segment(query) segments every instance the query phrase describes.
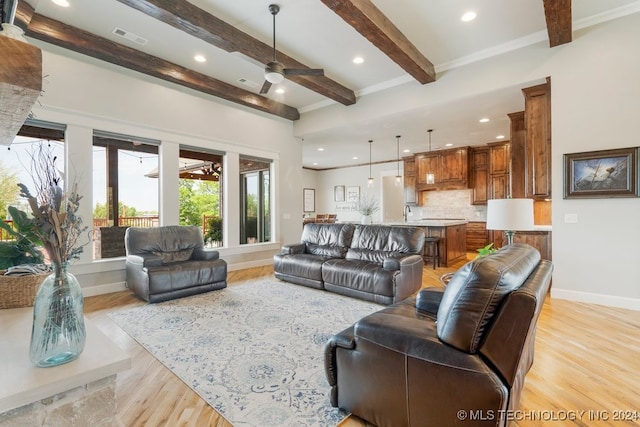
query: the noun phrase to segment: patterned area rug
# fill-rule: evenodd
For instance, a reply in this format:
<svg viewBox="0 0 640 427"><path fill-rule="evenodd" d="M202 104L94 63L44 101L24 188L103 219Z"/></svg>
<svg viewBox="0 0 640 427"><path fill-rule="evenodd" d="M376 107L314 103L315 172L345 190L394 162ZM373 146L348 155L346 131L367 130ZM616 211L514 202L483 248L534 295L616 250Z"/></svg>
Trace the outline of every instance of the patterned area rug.
<svg viewBox="0 0 640 427"><path fill-rule="evenodd" d="M196 296L109 313L109 317L187 384L236 427L245 426L334 426L348 415L329 404L330 389L324 374L324 345L331 336L349 326L365 315L380 310L383 306L283 282L272 277L247 284L238 285Z"/></svg>

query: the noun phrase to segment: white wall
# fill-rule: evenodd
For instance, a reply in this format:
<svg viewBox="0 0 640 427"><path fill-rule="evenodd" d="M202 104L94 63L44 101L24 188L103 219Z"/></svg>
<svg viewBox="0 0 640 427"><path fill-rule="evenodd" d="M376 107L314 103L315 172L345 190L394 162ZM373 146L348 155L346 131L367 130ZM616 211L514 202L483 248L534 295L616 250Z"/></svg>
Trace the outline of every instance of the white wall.
<svg viewBox="0 0 640 427"><path fill-rule="evenodd" d="M274 159L276 191L274 231L277 243L239 246L238 238L231 235L229 247L219 250L232 269L272 263L272 253L279 249L280 243L299 240L302 211L301 181L302 177L301 146L293 136L291 121L244 108L176 86L169 87L145 76L94 60L83 59L78 55L44 44L38 43L43 50L44 93L39 100L42 105L33 109L37 119L68 124L69 168L70 182L75 178L81 181L84 200L91 201L91 185L92 169L90 152L92 130L96 129L160 140L165 174L161 176L161 220L163 224L177 223L177 207L173 195L177 194L177 174L171 173L171 165L176 164L179 144L226 151L234 159L241 153ZM86 295L122 289L124 281L123 259L93 261L86 255L71 268L76 273ZM239 230L239 205L236 194L227 194L226 216L231 232ZM92 209L89 202L81 206L84 216L90 218ZM230 184L238 180L237 172L226 181ZM228 191L237 193L239 187L231 185Z"/></svg>
<svg viewBox="0 0 640 427"><path fill-rule="evenodd" d="M422 86L412 83L363 97L352 107L333 106L307 113L294 126L295 134L302 135L341 125L367 120L383 120L386 114L396 114L422 106L433 106L505 87L523 88L550 75L552 90L553 247L554 276L551 296L631 308L640 310L640 198L618 199L563 200L563 155L567 153L627 147L640 145L637 126L640 109L640 86L637 81L640 74L640 13L575 32L573 43L551 48L545 42L442 73L435 83ZM329 198L334 185L359 181L361 186L368 172L358 169L319 172L325 208L333 206ZM578 224L564 224L565 213L578 214Z"/></svg>

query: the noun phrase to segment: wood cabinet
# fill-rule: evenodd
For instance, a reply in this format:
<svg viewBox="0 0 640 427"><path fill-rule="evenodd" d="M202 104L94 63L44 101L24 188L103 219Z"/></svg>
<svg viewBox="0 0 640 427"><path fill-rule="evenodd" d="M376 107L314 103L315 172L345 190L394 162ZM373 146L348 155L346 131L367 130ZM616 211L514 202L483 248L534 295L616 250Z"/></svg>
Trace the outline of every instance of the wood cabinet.
<svg viewBox="0 0 640 427"><path fill-rule="evenodd" d="M461 148L425 153L419 153L415 155L416 167L416 184L418 191L460 189L467 189L469 184L468 169L468 155L469 147L461 147ZM427 173L434 173L435 179L433 184L427 183Z"/></svg>
<svg viewBox="0 0 640 427"><path fill-rule="evenodd" d="M471 205L486 205L489 197L489 147L472 148L469 153L470 159L470 185L472 190L471 195Z"/></svg>
<svg viewBox="0 0 640 427"><path fill-rule="evenodd" d="M486 222L468 222L466 229L466 248L467 252L476 252L477 249L484 247L490 242L489 238L489 234L486 228Z"/></svg>
<svg viewBox="0 0 640 427"><path fill-rule="evenodd" d="M525 243L537 249L540 253L542 259L552 260L552 245L551 243L552 231L519 231L514 234L514 243ZM507 237L505 233L501 231L491 231L491 239L494 243L494 247L499 248L507 245Z"/></svg>
<svg viewBox="0 0 640 427"><path fill-rule="evenodd" d="M440 237L439 247L440 261L439 265L448 267L459 261L466 260L466 228L467 224L460 224L441 227L433 227L431 226L425 227L426 237Z"/></svg>
<svg viewBox="0 0 640 427"><path fill-rule="evenodd" d="M542 199L551 199L551 193L551 93L550 80L548 77L546 83L528 88L522 89L525 99L525 112L524 116L525 134L525 192L527 198Z"/></svg>
<svg viewBox="0 0 640 427"><path fill-rule="evenodd" d="M526 173L525 164L525 142L524 111L522 111L508 114L510 121L510 153L511 161L510 180L511 194L513 198L525 198L526 194L525 185L526 180L525 177Z"/></svg>
<svg viewBox="0 0 640 427"><path fill-rule="evenodd" d="M403 158L404 169L404 203L407 205L414 206L419 204L419 200L416 185L415 160L413 156L411 157Z"/></svg>

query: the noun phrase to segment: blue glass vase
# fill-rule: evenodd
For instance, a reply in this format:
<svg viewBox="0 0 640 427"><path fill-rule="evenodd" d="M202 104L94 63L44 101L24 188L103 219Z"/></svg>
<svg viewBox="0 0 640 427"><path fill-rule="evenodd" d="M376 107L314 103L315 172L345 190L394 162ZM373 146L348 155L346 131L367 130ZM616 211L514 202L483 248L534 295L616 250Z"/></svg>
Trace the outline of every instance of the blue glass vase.
<svg viewBox="0 0 640 427"><path fill-rule="evenodd" d="M54 265L54 272L43 281L35 297L33 313L33 322L29 354L31 362L37 367L50 367L60 365L76 359L84 349L86 335L83 312L83 297L80 285L75 277L67 269L69 265L65 263L60 265Z"/></svg>

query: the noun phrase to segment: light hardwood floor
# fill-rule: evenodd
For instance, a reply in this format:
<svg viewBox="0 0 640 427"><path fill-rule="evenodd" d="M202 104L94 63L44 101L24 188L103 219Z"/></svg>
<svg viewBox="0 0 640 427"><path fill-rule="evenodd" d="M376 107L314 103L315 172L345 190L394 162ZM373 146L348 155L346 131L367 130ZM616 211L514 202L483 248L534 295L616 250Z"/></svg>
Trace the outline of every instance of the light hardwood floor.
<svg viewBox="0 0 640 427"><path fill-rule="evenodd" d="M527 377L521 401L522 412L513 413L511 426L619 426L640 425L640 312L547 298L538 324L535 361ZM107 313L114 310L144 304L128 291L85 298L85 315L132 358L132 369L118 374L116 390L119 421L125 426L214 426L227 427L231 425L194 392L107 317ZM271 266L230 272L227 283L232 286L263 276L274 274ZM460 264L450 268L423 268L423 286L439 286L438 278L443 273L455 270ZM370 427L371 425L355 417L348 417L339 427Z"/></svg>

